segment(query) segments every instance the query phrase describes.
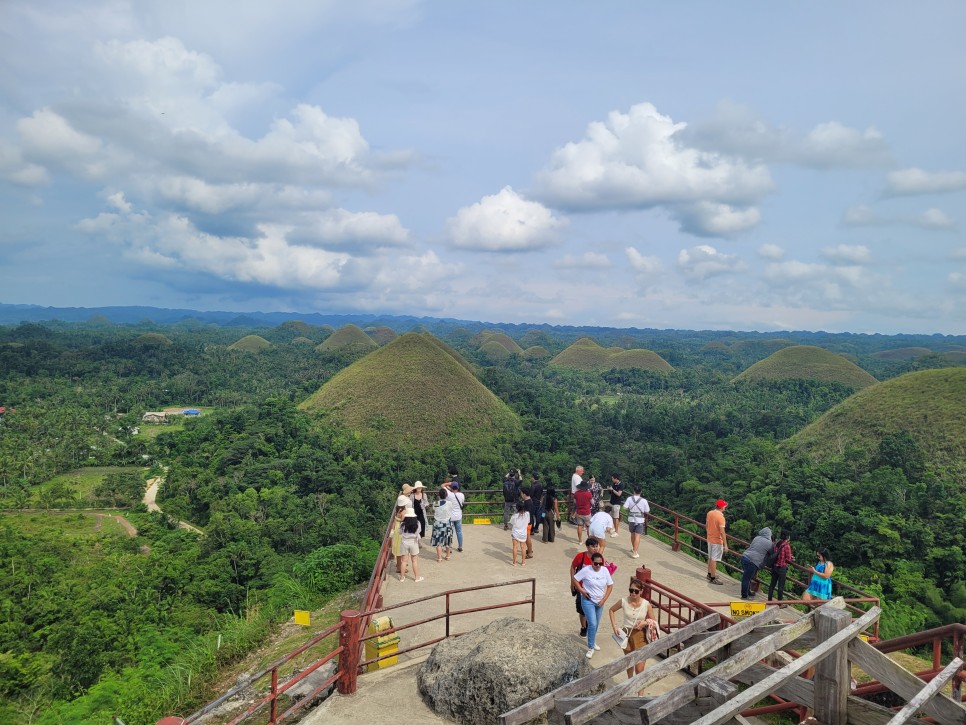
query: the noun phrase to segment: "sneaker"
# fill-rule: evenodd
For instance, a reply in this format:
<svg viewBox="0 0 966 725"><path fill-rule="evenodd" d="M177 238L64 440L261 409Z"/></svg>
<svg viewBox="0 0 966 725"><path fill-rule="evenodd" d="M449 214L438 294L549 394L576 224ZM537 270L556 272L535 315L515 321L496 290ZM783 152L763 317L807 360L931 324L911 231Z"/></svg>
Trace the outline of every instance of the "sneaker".
<svg viewBox="0 0 966 725"><path fill-rule="evenodd" d="M596 651L600 651L600 649L601 649L599 645L595 644L594 646L594 650Z"/></svg>
<svg viewBox="0 0 966 725"><path fill-rule="evenodd" d="M631 555L631 558L637 559L641 557L640 556L639 553L635 552L634 551Z"/></svg>
<svg viewBox="0 0 966 725"><path fill-rule="evenodd" d="M587 627L581 627L579 631L579 636L584 638L587 634Z"/></svg>
<svg viewBox="0 0 966 725"><path fill-rule="evenodd" d="M463 552L463 548L462 547L458 547L457 551L459 552Z"/></svg>
<svg viewBox="0 0 966 725"><path fill-rule="evenodd" d="M709 581L711 584L718 585L723 585L725 584L721 580L716 577L712 578L709 577Z"/></svg>
<svg viewBox="0 0 966 725"><path fill-rule="evenodd" d="M503 531L508 531L508 525L504 525L503 529L505 530Z"/></svg>
<svg viewBox="0 0 966 725"><path fill-rule="evenodd" d="M419 582L424 581L424 577L421 576L417 578L416 577L415 582Z"/></svg>
<svg viewBox="0 0 966 725"><path fill-rule="evenodd" d="M613 538L617 538L618 536L618 534L619 533L615 532L611 534L612 539Z"/></svg>
<svg viewBox="0 0 966 725"><path fill-rule="evenodd" d="M586 654L586 658L590 660L593 656L595 650L591 649L589 649Z"/></svg>

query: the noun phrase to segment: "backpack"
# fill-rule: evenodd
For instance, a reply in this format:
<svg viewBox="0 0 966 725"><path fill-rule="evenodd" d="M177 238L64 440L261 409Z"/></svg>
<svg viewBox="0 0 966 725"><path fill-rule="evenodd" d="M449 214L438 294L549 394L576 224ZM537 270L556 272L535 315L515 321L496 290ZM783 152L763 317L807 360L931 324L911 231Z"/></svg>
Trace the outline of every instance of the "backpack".
<svg viewBox="0 0 966 725"><path fill-rule="evenodd" d="M764 557L762 566L765 568L771 568L775 563L777 559L777 544L773 544L771 548L767 551Z"/></svg>
<svg viewBox="0 0 966 725"><path fill-rule="evenodd" d="M504 479L503 486L503 494L506 502L513 502L517 500L518 496L517 481L512 478Z"/></svg>

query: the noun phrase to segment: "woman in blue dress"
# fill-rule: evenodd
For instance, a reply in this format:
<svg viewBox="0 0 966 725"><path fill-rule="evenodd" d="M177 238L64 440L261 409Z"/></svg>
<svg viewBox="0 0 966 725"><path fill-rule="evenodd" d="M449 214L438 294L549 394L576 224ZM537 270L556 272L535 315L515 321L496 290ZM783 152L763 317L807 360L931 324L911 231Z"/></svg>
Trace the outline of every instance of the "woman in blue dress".
<svg viewBox="0 0 966 725"><path fill-rule="evenodd" d="M803 600L810 601L814 599L827 600L832 599L832 575L834 571L834 565L830 558L830 554L827 548L822 548L817 551L818 563L810 569L812 576L808 588L803 596Z"/></svg>

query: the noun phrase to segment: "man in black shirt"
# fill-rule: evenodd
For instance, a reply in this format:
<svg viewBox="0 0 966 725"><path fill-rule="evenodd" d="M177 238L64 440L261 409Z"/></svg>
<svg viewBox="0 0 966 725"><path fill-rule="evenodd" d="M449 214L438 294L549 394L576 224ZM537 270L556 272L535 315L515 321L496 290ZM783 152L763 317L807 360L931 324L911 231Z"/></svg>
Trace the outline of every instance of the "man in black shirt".
<svg viewBox="0 0 966 725"><path fill-rule="evenodd" d="M531 479L531 498L533 503L534 517L532 531L533 536L537 535L539 528L544 522L544 503L543 498L544 492L544 488L542 484L539 480L539 474L533 473Z"/></svg>
<svg viewBox="0 0 966 725"><path fill-rule="evenodd" d="M620 513L624 489L624 485L621 481L617 473L613 473L611 486L607 489L611 492L610 501L612 508L613 527L614 531L612 537L617 537L619 529Z"/></svg>

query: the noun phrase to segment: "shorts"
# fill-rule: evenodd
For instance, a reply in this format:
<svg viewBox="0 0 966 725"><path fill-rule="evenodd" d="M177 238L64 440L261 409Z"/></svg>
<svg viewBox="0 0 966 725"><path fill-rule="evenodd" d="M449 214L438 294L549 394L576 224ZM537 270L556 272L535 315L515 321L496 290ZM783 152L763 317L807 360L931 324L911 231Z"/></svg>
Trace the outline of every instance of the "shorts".
<svg viewBox="0 0 966 725"><path fill-rule="evenodd" d="M709 544L709 559L715 561L721 561L723 558L724 549L723 544Z"/></svg>
<svg viewBox="0 0 966 725"><path fill-rule="evenodd" d="M628 527L631 534L639 534L639 535L644 533L644 523L637 523L629 522Z"/></svg>
<svg viewBox="0 0 966 725"><path fill-rule="evenodd" d="M419 552L419 545L417 540L412 540L406 539L401 542L401 555L407 555L418 556Z"/></svg>
<svg viewBox="0 0 966 725"><path fill-rule="evenodd" d="M593 528L589 528L589 536L601 540L606 537L606 529L602 528L599 529L595 527Z"/></svg>
<svg viewBox="0 0 966 725"><path fill-rule="evenodd" d="M577 514L575 517L575 523L579 526L581 526L589 529L590 525L591 515L583 515Z"/></svg>

